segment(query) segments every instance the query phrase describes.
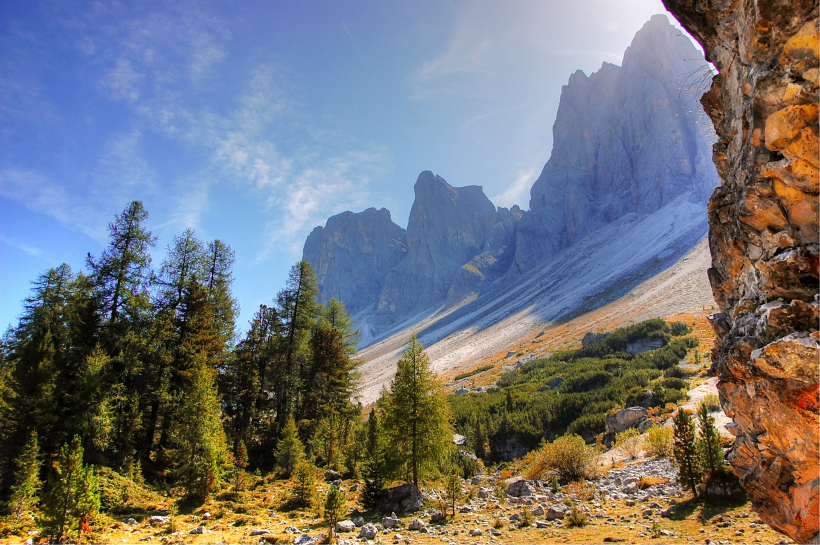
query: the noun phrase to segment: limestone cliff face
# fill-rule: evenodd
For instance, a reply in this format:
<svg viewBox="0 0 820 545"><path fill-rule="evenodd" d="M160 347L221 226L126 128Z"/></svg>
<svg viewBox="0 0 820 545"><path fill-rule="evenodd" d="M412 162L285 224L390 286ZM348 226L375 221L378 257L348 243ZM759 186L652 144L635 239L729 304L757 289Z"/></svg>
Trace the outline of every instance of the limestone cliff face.
<svg viewBox="0 0 820 545"><path fill-rule="evenodd" d="M516 260L519 270L527 270L600 228L630 213L652 213L683 194L689 193L692 202L705 203L718 180L709 149L713 138L710 125L696 101L705 89L697 86L698 74L708 69L705 60L689 39L680 35L663 15L655 15L636 35L624 56L622 67L606 63L589 77L580 71L573 74L563 90L553 131L554 139L551 157L531 190L530 210L518 226Z"/></svg>
<svg viewBox="0 0 820 545"><path fill-rule="evenodd" d="M316 227L307 238L303 251L303 259L312 264L317 275L322 302L335 298L345 303L348 312L355 314L377 301L381 292L386 274L404 258L407 248L406 231L392 221L390 212L386 209L370 208L360 213L344 212L328 219L325 227Z"/></svg>
<svg viewBox="0 0 820 545"><path fill-rule="evenodd" d="M497 210L479 186L452 187L444 179L427 171L421 173L414 187L415 199L410 214L407 231L407 255L399 264L387 273L383 289L378 300L377 311L384 322L391 323L444 301L455 276L463 265L469 262L484 249L487 236L496 223Z"/></svg>
<svg viewBox="0 0 820 545"><path fill-rule="evenodd" d="M729 460L762 519L798 542L818 542L818 356L818 78L818 3L814 0L664 0L667 7L700 42L719 71L702 102L714 123L719 140L714 147L714 160L723 183L709 199L710 243L713 265L709 272L714 295L723 312L712 317L718 339L713 354L713 370L720 375L719 389L723 408L735 423L736 441Z"/></svg>

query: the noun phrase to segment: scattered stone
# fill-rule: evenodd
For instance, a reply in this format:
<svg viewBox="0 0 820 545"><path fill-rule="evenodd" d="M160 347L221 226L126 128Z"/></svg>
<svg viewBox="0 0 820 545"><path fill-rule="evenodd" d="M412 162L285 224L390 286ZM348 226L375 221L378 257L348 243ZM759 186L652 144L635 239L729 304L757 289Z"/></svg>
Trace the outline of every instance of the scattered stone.
<svg viewBox="0 0 820 545"><path fill-rule="evenodd" d="M436 523L443 522L447 519L446 518L445 514L439 511L434 511L431 515L430 519L432 523Z"/></svg>
<svg viewBox="0 0 820 545"><path fill-rule="evenodd" d="M468 535L472 537L482 536L483 535L483 531L478 528L474 528L470 530Z"/></svg>
<svg viewBox="0 0 820 545"><path fill-rule="evenodd" d="M365 523L363 517L359 516L354 519L353 522L356 527L362 527Z"/></svg>
<svg viewBox="0 0 820 545"><path fill-rule="evenodd" d="M408 525L408 529L411 530L420 531L418 530L426 529L426 523L420 519L416 518L411 521Z"/></svg>
<svg viewBox="0 0 820 545"><path fill-rule="evenodd" d="M125 523L129 525L130 526L137 524L137 521L133 518L129 518Z"/></svg>
<svg viewBox="0 0 820 545"><path fill-rule="evenodd" d="M391 516L382 518L382 526L386 528L392 528L398 526L401 522L399 518Z"/></svg>
<svg viewBox="0 0 820 545"><path fill-rule="evenodd" d="M507 486L506 495L514 497L533 496L536 491L533 481L529 481L521 477L514 477L506 481Z"/></svg>
<svg viewBox="0 0 820 545"><path fill-rule="evenodd" d="M562 504L558 504L550 507L547 512L546 515L547 520L563 519L563 518L571 509L567 506Z"/></svg>
<svg viewBox="0 0 820 545"><path fill-rule="evenodd" d="M325 480L328 482L336 481L341 479L342 475L336 471L332 470L333 469L329 469L325 471Z"/></svg>
<svg viewBox="0 0 820 545"><path fill-rule="evenodd" d="M343 520L337 522L335 526L336 531L341 533L345 533L354 532L356 528L356 526L354 522L350 520Z"/></svg>
<svg viewBox="0 0 820 545"><path fill-rule="evenodd" d="M170 519L170 517L164 516L151 516L148 521L150 525L164 525L169 523Z"/></svg>
<svg viewBox="0 0 820 545"><path fill-rule="evenodd" d="M292 526L288 526L284 529L284 533L290 534L294 534L299 533L299 531L296 527Z"/></svg>
<svg viewBox="0 0 820 545"><path fill-rule="evenodd" d="M544 508L540 505L539 505L532 509L531 514L534 516L541 516L545 514L545 512Z"/></svg>
<svg viewBox="0 0 820 545"><path fill-rule="evenodd" d="M294 540L294 545L316 545L317 541L307 534L303 534Z"/></svg>
<svg viewBox="0 0 820 545"><path fill-rule="evenodd" d="M198 535L205 534L207 533L207 529L203 526L199 526L189 531L188 534L193 535Z"/></svg>
<svg viewBox="0 0 820 545"><path fill-rule="evenodd" d="M364 538L368 540L373 540L376 536L378 534L378 530L375 525L368 523L362 526L358 535L359 538Z"/></svg>
<svg viewBox="0 0 820 545"><path fill-rule="evenodd" d="M270 533L270 531L266 529L255 529L250 532L250 536L255 536L266 535Z"/></svg>

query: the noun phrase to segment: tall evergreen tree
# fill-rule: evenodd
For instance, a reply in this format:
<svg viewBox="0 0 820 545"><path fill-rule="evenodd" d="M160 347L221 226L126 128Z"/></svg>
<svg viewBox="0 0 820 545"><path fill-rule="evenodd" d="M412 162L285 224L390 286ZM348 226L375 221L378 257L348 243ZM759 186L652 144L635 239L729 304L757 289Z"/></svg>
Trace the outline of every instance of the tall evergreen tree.
<svg viewBox="0 0 820 545"><path fill-rule="evenodd" d="M300 403L299 395L302 385L302 371L309 356L308 344L311 330L316 322L319 309L317 301L318 290L316 276L310 264L305 261L300 261L291 268L285 288L277 294L276 306L281 332L274 350L278 356L272 359L273 367L270 382L277 385L275 392L276 400L276 420L279 430L283 429L289 415L297 413Z"/></svg>
<svg viewBox="0 0 820 545"><path fill-rule="evenodd" d="M212 311L215 330L226 345L232 344L235 334L235 321L239 311L238 303L232 294L233 276L233 265L235 261L235 255L232 249L221 240L215 240L207 244L204 256L203 283L208 294L208 298Z"/></svg>
<svg viewBox="0 0 820 545"><path fill-rule="evenodd" d="M385 392L384 410L385 414L384 428L388 436L387 458L396 474L405 477L417 487L420 480L433 471L452 440L453 430L450 421L449 407L441 383L430 367L430 363L421 343L413 336L397 365L397 372L391 382L389 391Z"/></svg>
<svg viewBox="0 0 820 545"><path fill-rule="evenodd" d="M206 292L195 281L186 291L183 307L182 319L184 331L175 364L176 379L179 384L179 396L182 402L178 411L168 415L169 424L167 428L173 439L173 463L176 475L180 477L190 495L205 498L213 491L228 466L228 455L227 444L221 418L221 405L216 386L216 370L212 364L214 355L221 350L222 344L212 325L212 318Z"/></svg>
<svg viewBox="0 0 820 545"><path fill-rule="evenodd" d="M100 258L96 259L89 254L87 264L96 285L96 289L109 332L108 337L109 346L114 341L113 336L117 335L116 326L125 320L135 318L134 313L143 307L145 292L151 276L150 266L151 262L150 249L156 245L156 238L144 227L148 214L140 201L133 201L109 225L109 244Z"/></svg>
<svg viewBox="0 0 820 545"><path fill-rule="evenodd" d="M673 420L674 428L674 444L673 448L674 458L679 471L680 481L687 484L696 498L698 495L697 488L701 480L701 473L696 440L695 425L693 419L682 407L678 411Z"/></svg>

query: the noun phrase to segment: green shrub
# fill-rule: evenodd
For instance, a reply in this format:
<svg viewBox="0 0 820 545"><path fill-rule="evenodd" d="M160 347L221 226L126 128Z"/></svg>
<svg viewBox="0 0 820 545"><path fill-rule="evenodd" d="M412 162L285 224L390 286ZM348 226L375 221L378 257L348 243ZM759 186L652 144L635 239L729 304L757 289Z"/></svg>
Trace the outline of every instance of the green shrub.
<svg viewBox="0 0 820 545"><path fill-rule="evenodd" d="M690 334L692 330L688 325L681 321L677 321L670 324L670 332L672 336L677 337Z"/></svg>
<svg viewBox="0 0 820 545"><path fill-rule="evenodd" d="M554 472L562 479L568 482L595 478L597 474L597 462L600 454L597 449L589 445L578 435L569 434L561 437L553 442L545 444L536 455L535 465L542 474L548 471Z"/></svg>
<svg viewBox="0 0 820 545"><path fill-rule="evenodd" d="M659 426L654 426L649 428L643 436L644 444L644 448L650 456L660 458L669 457L672 451L674 433L672 429Z"/></svg>
<svg viewBox="0 0 820 545"><path fill-rule="evenodd" d="M708 412L714 412L722 410L720 403L719 398L716 394L708 394L699 402L699 406L705 406Z"/></svg>
<svg viewBox="0 0 820 545"><path fill-rule="evenodd" d="M470 377L476 375L494 368L494 365L484 365L474 370L456 375L453 380L456 381Z"/></svg>
<svg viewBox="0 0 820 545"><path fill-rule="evenodd" d="M568 527L584 527L588 523L588 519L586 514L583 510L573 507L569 513L565 517L565 521Z"/></svg>

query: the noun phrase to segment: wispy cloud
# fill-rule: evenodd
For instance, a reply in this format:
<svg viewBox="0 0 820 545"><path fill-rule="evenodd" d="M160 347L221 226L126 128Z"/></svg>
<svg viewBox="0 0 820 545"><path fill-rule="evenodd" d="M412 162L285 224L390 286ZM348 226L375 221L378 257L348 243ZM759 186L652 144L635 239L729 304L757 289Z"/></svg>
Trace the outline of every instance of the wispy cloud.
<svg viewBox="0 0 820 545"><path fill-rule="evenodd" d="M538 169L532 169L518 170L504 192L490 198L496 205L510 207L516 204L524 210L528 210L529 198L529 191L538 175Z"/></svg>
<svg viewBox="0 0 820 545"><path fill-rule="evenodd" d="M73 183L34 168L8 168L0 173L0 194L24 202L28 208L50 215L102 242L108 220L131 198L161 197L165 207L153 228L201 226L203 217L211 208L210 194L217 185L227 185L259 202L265 231L259 255L261 260L273 251L273 244L301 246L303 231L342 209L356 207L367 200L369 186L382 161L380 149L351 142L344 136L321 128L301 106L295 89L282 68L270 62L238 71L239 79L228 81L222 79L233 38L226 25L205 8L171 4L138 17L118 6L99 4L83 14L60 19L70 41L87 59L96 89L104 98L125 107L128 128L109 136L95 164L85 172L76 173ZM195 171L184 167L176 173L158 172L144 146L149 140L154 145L168 137L194 156L204 159ZM221 95L218 103L211 99L215 93ZM354 39L343 20L345 31Z"/></svg>
<svg viewBox="0 0 820 545"><path fill-rule="evenodd" d="M29 245L25 243L20 241L13 237L8 237L0 233L0 242L8 245L18 249L31 256L43 256L43 251L38 248Z"/></svg>

